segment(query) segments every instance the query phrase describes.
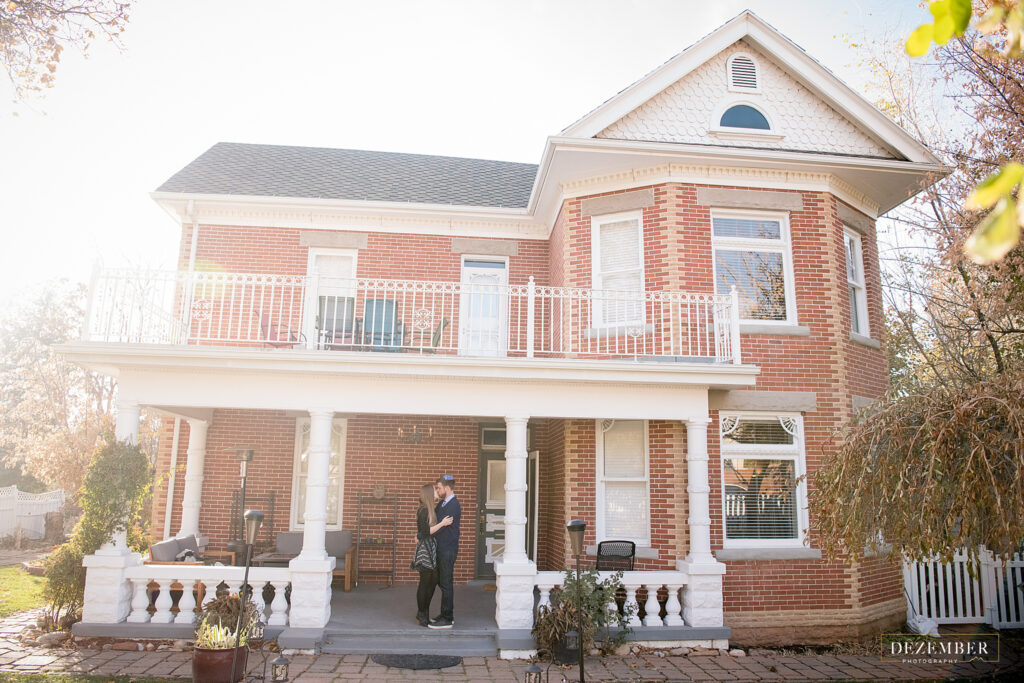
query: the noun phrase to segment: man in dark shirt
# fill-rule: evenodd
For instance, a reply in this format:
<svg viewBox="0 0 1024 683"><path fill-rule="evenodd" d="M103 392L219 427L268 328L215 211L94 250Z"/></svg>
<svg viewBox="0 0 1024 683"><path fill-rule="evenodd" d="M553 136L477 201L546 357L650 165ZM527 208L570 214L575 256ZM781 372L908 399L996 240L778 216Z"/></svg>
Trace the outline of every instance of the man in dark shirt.
<svg viewBox="0 0 1024 683"><path fill-rule="evenodd" d="M437 565L439 586L442 594L440 615L429 623L431 629L445 629L453 627L454 595L454 567L457 556L460 532L461 506L453 491L455 482L451 475L445 475L437 479L441 499L435 510L438 520L450 515L453 519L451 524L438 530L434 535L437 545Z"/></svg>

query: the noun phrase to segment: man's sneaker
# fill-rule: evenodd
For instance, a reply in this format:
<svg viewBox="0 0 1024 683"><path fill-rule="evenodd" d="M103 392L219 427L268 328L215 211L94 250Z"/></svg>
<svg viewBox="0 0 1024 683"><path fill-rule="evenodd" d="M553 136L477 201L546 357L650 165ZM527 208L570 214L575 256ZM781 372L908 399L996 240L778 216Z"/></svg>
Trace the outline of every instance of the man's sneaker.
<svg viewBox="0 0 1024 683"><path fill-rule="evenodd" d="M447 629L452 628L453 624L453 620L446 618L440 617L428 623L429 628L434 629Z"/></svg>

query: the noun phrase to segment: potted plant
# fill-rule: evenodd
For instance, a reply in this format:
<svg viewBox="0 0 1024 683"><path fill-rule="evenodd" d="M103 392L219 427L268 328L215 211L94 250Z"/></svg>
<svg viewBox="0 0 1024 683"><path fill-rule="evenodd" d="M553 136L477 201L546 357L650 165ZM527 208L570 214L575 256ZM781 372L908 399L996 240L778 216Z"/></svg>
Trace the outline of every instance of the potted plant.
<svg viewBox="0 0 1024 683"><path fill-rule="evenodd" d="M219 596L205 605L196 626L192 662L192 678L195 683L236 683L244 679L246 668L249 637L253 627L259 620L259 610L250 600L242 601L237 594ZM230 681L233 662L235 673L234 681Z"/></svg>
<svg viewBox="0 0 1024 683"><path fill-rule="evenodd" d="M552 598L552 607L543 606L539 609L533 632L538 648L550 651L559 663L575 663L577 650L568 643L565 635L570 632L580 633L582 624L582 637L578 636L576 646L588 652L599 643L603 651L612 650L625 642L626 637L631 631L629 621L637 607L633 605L620 604L616 597L625 590L621 582L623 572L618 572L602 580L599 572L591 568L581 572L578 581L575 572L567 569L560 592Z"/></svg>

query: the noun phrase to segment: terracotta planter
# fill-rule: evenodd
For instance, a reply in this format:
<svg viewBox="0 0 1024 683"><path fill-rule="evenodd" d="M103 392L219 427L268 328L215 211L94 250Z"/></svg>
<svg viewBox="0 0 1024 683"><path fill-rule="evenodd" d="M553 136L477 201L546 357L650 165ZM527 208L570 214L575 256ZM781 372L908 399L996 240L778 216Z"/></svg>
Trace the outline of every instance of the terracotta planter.
<svg viewBox="0 0 1024 683"><path fill-rule="evenodd" d="M243 646L238 648L237 662L235 666L235 680L230 682L232 664L235 648L211 649L193 647L192 668L192 678L194 683L237 683L244 680L247 661L247 648Z"/></svg>

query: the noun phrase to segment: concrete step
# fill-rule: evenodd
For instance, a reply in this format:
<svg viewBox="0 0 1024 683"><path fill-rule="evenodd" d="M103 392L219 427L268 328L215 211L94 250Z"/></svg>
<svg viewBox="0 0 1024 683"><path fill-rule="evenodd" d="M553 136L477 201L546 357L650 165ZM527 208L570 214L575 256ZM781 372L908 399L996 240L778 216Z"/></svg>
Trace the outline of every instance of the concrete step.
<svg viewBox="0 0 1024 683"><path fill-rule="evenodd" d="M496 634L491 632L448 630L436 630L419 627L415 629L407 629L384 631L331 630L325 633L322 648L322 652L335 654L432 654L462 656L497 656Z"/></svg>

